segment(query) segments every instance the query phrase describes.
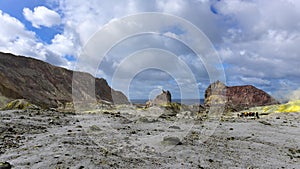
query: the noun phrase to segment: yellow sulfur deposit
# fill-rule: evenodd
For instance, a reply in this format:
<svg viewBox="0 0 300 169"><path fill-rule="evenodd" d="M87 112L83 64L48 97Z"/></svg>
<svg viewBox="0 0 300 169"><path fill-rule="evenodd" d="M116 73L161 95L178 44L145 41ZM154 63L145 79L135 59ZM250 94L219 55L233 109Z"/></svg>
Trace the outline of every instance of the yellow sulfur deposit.
<svg viewBox="0 0 300 169"><path fill-rule="evenodd" d="M263 113L268 113L266 114L273 113L284 113L299 112L300 114L300 100L294 100L296 101L291 101L287 103L283 104L275 105L265 106L259 107L255 107L248 109L251 111L255 111Z"/></svg>
<svg viewBox="0 0 300 169"><path fill-rule="evenodd" d="M274 112L300 112L300 100L295 100L297 101L291 101L285 104L279 105L276 111Z"/></svg>
<svg viewBox="0 0 300 169"><path fill-rule="evenodd" d="M35 109L39 108L37 106L30 103L24 99L19 99L12 101L8 103L7 104L2 110L7 110L22 109L22 110L29 109Z"/></svg>

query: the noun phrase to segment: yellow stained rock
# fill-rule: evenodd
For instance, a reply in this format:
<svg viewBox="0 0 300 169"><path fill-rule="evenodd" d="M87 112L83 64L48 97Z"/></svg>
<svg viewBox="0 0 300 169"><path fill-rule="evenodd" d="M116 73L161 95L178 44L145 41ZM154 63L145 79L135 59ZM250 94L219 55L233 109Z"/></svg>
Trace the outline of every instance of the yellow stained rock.
<svg viewBox="0 0 300 169"><path fill-rule="evenodd" d="M12 101L7 104L3 109L4 110L9 110L20 109L22 110L29 109L33 108L31 109L39 108L35 105L30 103L24 99L18 99L13 101Z"/></svg>

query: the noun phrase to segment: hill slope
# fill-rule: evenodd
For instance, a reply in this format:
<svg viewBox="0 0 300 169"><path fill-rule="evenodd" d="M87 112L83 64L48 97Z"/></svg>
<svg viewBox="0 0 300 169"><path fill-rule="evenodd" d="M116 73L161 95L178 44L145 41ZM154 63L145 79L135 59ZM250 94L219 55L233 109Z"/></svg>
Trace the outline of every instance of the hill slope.
<svg viewBox="0 0 300 169"><path fill-rule="evenodd" d="M30 58L3 53L0 52L0 96L12 99L26 99L33 103L43 107L56 107L60 104L64 104L73 100L72 96L72 82L77 86L76 97L82 97L83 100L89 100L95 97L99 100L103 100L118 104L121 103L128 103L127 97L121 92L113 90L103 78L95 78L91 75L87 73L76 72L76 81L72 81L74 72L63 68L57 67L42 61ZM83 90L90 87L93 83L95 86L95 90L91 91Z"/></svg>

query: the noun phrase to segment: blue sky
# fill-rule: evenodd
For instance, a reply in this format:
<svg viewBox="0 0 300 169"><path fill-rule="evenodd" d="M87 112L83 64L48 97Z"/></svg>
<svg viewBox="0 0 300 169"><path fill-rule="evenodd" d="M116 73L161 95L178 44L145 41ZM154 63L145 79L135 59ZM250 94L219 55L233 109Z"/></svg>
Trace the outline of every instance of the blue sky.
<svg viewBox="0 0 300 169"><path fill-rule="evenodd" d="M31 22L27 20L24 16L23 11L24 8L28 8L32 10L36 7L39 6L44 6L48 8L55 8L56 4L47 3L47 1L45 0L28 0L24 1L14 0L2 0L1 2L0 0L0 5L2 12L6 13L22 22L28 30L30 30L36 33L38 38L42 41L49 44L55 35L63 32L63 27L58 27L60 26L55 27L47 28L49 27L44 27L41 29L36 28L32 26Z"/></svg>
<svg viewBox="0 0 300 169"><path fill-rule="evenodd" d="M278 99L300 99L300 69L296 69L300 63L300 49L298 45L300 41L300 2L296 0L275 0L271 2L267 0L254 0L250 1L236 0L229 1L189 0L158 0L148 1L126 0L115 1L79 0L28 0L24 1L14 0L0 0L0 37L0 51L36 58L52 64L70 69L77 69L77 58L89 60L80 54L92 37L107 25L126 16L148 12L157 12L177 16L191 23L205 34L216 50L222 62L218 67L224 69L226 85L242 85L251 84L268 92ZM161 61L165 60L166 70L182 61L188 66L194 77L199 90L199 96L203 98L203 92L208 85L211 79L208 74L207 67L186 44L181 43L178 39L183 39L191 43L194 39L188 39L189 30L174 21L171 26L164 23L157 25L160 31L155 34L144 34L137 36L132 36L116 44L99 64L97 71L92 69L88 62L81 69L99 77L104 77L111 85L115 73L122 65L123 61L135 52L143 49L156 48L172 52L180 60L168 61L161 56ZM125 86L131 91L127 95L131 98L147 98L162 89L170 90L175 98L181 98L180 86L191 86L191 79L179 75L182 70L178 67L170 73L161 70L150 69L135 73L136 75L131 81L130 86ZM141 60L153 64L161 62L157 60L150 60L145 54ZM124 71L129 71L136 66L134 61L129 63ZM121 32L127 31L119 27L115 29ZM156 24L157 21L144 20L151 23ZM96 52L93 57L98 57ZM107 42L111 41L108 37Z"/></svg>

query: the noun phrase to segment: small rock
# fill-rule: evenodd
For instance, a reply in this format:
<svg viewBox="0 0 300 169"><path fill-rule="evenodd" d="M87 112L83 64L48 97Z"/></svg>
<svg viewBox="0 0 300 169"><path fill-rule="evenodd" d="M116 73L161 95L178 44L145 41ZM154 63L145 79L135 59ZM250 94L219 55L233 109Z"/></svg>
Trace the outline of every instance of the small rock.
<svg viewBox="0 0 300 169"><path fill-rule="evenodd" d="M171 126L168 128L172 129L176 129L180 130L180 127L176 126Z"/></svg>
<svg viewBox="0 0 300 169"><path fill-rule="evenodd" d="M233 130L233 128L228 129L231 130Z"/></svg>
<svg viewBox="0 0 300 169"><path fill-rule="evenodd" d="M202 167L199 163L198 168L200 169L204 169L204 167Z"/></svg>
<svg viewBox="0 0 300 169"><path fill-rule="evenodd" d="M181 145L182 143L178 137L167 136L163 138L163 142L164 144L173 145Z"/></svg>
<svg viewBox="0 0 300 169"><path fill-rule="evenodd" d="M0 169L11 169L12 167L10 163L6 162L0 162Z"/></svg>
<svg viewBox="0 0 300 169"><path fill-rule="evenodd" d="M137 134L137 132L135 131L131 131L131 134Z"/></svg>
<svg viewBox="0 0 300 169"><path fill-rule="evenodd" d="M58 111L54 108L50 108L49 111L55 112Z"/></svg>
<svg viewBox="0 0 300 169"><path fill-rule="evenodd" d="M6 130L9 132L14 132L14 129L11 127Z"/></svg>
<svg viewBox="0 0 300 169"><path fill-rule="evenodd" d="M215 161L212 159L207 160L211 163Z"/></svg>
<svg viewBox="0 0 300 169"><path fill-rule="evenodd" d="M141 122L148 123L153 123L158 121L155 119L153 119L145 117L143 117L139 118L140 123Z"/></svg>
<svg viewBox="0 0 300 169"><path fill-rule="evenodd" d="M104 110L103 114L113 114L111 112L105 111Z"/></svg>
<svg viewBox="0 0 300 169"><path fill-rule="evenodd" d="M228 137L227 140L235 140L235 137Z"/></svg>
<svg viewBox="0 0 300 169"><path fill-rule="evenodd" d="M101 131L101 129L97 126L95 125L93 125L89 127L91 131Z"/></svg>
<svg viewBox="0 0 300 169"><path fill-rule="evenodd" d="M271 125L271 123L264 121L258 121L262 124L267 125Z"/></svg>

